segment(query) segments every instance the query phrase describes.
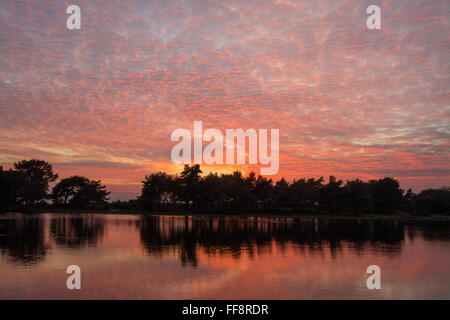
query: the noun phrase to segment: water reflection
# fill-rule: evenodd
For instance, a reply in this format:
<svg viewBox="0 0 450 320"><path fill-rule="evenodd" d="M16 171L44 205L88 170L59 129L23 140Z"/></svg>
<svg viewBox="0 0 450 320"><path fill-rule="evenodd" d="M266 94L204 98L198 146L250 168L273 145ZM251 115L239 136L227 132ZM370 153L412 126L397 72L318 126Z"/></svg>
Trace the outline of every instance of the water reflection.
<svg viewBox="0 0 450 320"><path fill-rule="evenodd" d="M391 255L399 254L401 250L401 244L405 236L405 226L393 220L386 221L380 220L323 220L313 219L307 220L284 218L275 219L269 218L230 218L208 217L175 217L150 216L142 218L140 229L141 240L150 255L160 255L174 246L180 248L179 253L182 264L197 265L197 257L198 249L202 249L207 254L219 254L228 253L238 259L244 250L252 257L254 253L270 247L273 241L282 249L285 244L290 243L296 244L300 250L306 247L310 251L320 251L325 247L329 248L333 258L339 253L343 243L350 243L354 250L361 253L367 249L374 251L382 251L386 254Z"/></svg>
<svg viewBox="0 0 450 320"><path fill-rule="evenodd" d="M272 218L206 217L72 214L51 214L33 215L7 214L0 217L0 298L101 298L215 299L260 298L264 299L341 298L437 298L448 297L448 284L450 265L450 222L378 220L344 220ZM65 289L66 267L72 264L80 265L83 271L84 290L77 295ZM369 264L378 264L384 269L383 290L378 293L365 288L366 269Z"/></svg>
<svg viewBox="0 0 450 320"><path fill-rule="evenodd" d="M26 216L19 216L15 217L9 217L4 219L0 219L0 251L2 255L8 255L13 262L21 263L25 265L29 265L37 263L45 257L48 247L45 243L45 237L44 230L45 222L43 218L38 216L24 217Z"/></svg>
<svg viewBox="0 0 450 320"><path fill-rule="evenodd" d="M70 248L79 248L84 245L92 246L96 246L99 238L103 237L105 223L102 216L89 215L87 216L64 216L52 217L50 223L50 235L54 238L56 243L60 245L64 245Z"/></svg>
<svg viewBox="0 0 450 320"><path fill-rule="evenodd" d="M434 221L430 221L424 224L418 222L407 224L408 236L412 241L415 237L422 238L427 241L450 241L450 222Z"/></svg>
<svg viewBox="0 0 450 320"><path fill-rule="evenodd" d="M183 266L197 266L199 251L207 255L228 254L238 260L244 251L251 258L264 251L270 251L273 242L282 250L288 244L293 244L300 254L306 250L310 252L322 252L326 247L330 252L332 258L337 258L344 247L350 248L356 255L362 255L367 251L388 256L400 255L405 237L412 241L417 237L430 241L450 241L450 223L432 221L410 222L391 220L349 220L278 218L202 217L166 216L141 216L131 219L126 216L119 218L94 214L74 215L58 215L9 215L0 217L0 248L2 255L8 255L12 260L25 264L31 264L40 262L52 246L62 246L78 250L84 246L96 247L104 237L106 226L126 228L124 232L138 232L141 243L148 255L161 257L170 252L176 252ZM46 240L47 233L53 241Z"/></svg>
<svg viewBox="0 0 450 320"><path fill-rule="evenodd" d="M442 221L438 224L431 222L420 222L420 226L414 222L401 222L394 220L351 220L274 218L235 218L213 217L180 217L149 216L141 218L140 231L141 240L150 255L160 255L174 246L180 248L179 253L182 264L197 265L197 259L198 249L202 249L206 254L229 253L237 259L244 250L251 256L265 247L269 248L273 241L282 249L286 243L294 243L301 252L305 248L311 251L321 251L325 248L329 248L333 259L339 254L344 244L350 247L358 254L362 254L367 250L381 253L385 255L397 255L401 253L402 243L405 238L405 230L409 230L408 235L410 239L414 240L414 234L420 233L427 239L450 240L448 228L442 228ZM432 225L440 227L434 229Z"/></svg>

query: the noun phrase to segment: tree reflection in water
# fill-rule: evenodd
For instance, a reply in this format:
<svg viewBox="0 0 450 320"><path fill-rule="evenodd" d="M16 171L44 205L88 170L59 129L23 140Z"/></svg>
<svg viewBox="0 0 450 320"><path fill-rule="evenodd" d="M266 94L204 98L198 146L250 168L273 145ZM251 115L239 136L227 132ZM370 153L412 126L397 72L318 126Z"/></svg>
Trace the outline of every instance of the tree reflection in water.
<svg viewBox="0 0 450 320"><path fill-rule="evenodd" d="M52 218L50 224L50 233L57 244L64 245L70 248L79 248L84 245L92 246L96 246L99 238L103 237L105 221L101 215L95 215L74 216L61 216Z"/></svg>
<svg viewBox="0 0 450 320"><path fill-rule="evenodd" d="M44 259L49 246L45 244L45 220L40 216L32 216L28 217L22 216L12 216L4 219L0 219L0 254L9 256L13 262L17 262L26 265L32 265L37 263Z"/></svg>
<svg viewBox="0 0 450 320"><path fill-rule="evenodd" d="M345 219L309 219L287 218L245 217L172 216L117 216L92 214L68 215L61 214L31 215L12 214L0 216L0 253L10 261L27 265L36 264L43 260L52 246L57 245L79 251L85 247L97 247L99 242L105 235L106 226L113 228L121 225L121 231L131 236L137 232L136 236L149 255L163 257L168 254L177 254L183 266L197 266L199 252L209 255L229 255L238 260L244 253L251 258L272 250L274 246L282 251L289 247L293 248L299 254L322 254L329 251L331 258L337 258L347 249L358 255L373 253L389 256L400 255L405 239L412 241L416 238L422 238L427 241L450 241L450 223L446 221L420 221ZM124 240L123 246L137 246Z"/></svg>
<svg viewBox="0 0 450 320"><path fill-rule="evenodd" d="M152 255L162 255L166 252L177 248L183 265L189 264L193 266L197 265L197 254L199 249L209 255L218 254L229 254L238 259L244 251L252 258L256 253L271 249L271 245L275 243L282 251L287 244L291 244L300 252L322 252L326 247L330 250L332 259L341 253L344 247L348 247L357 254L362 254L367 250L385 255L397 255L401 253L402 243L405 239L405 230L414 229L413 233L427 226L432 226L432 222L409 222L393 220L339 219L256 218L220 217L206 217L146 216L141 218L140 227L140 234L141 240L148 253ZM423 234L431 238L430 234L439 239L446 238L442 227L434 230L427 229ZM413 237L408 233L412 241Z"/></svg>

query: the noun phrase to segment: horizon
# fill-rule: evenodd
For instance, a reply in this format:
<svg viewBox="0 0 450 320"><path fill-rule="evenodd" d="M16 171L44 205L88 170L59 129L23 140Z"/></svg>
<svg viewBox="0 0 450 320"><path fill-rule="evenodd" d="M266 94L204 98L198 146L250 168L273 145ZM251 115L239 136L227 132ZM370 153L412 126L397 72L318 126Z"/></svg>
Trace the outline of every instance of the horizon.
<svg viewBox="0 0 450 320"><path fill-rule="evenodd" d="M365 180L358 177L354 179L341 179L341 177L335 175L314 177L309 177L305 176L299 177L293 177L286 179L285 177L281 177L278 179L274 179L270 176L258 174L254 171L250 171L246 174L238 169L232 172L221 173L212 171L208 171L206 172L202 170L202 166L200 165L201 172L198 176L205 177L211 174L222 175L231 174L235 172L241 173L243 178L249 177L249 175L253 173L256 177L260 176L265 177L269 180L271 180L273 185L275 186L277 182L283 179L290 184L296 181L303 179L307 180L311 178L317 179L322 177L324 185L329 182L331 177L333 177L337 180L342 180L344 187L347 182L358 179L366 183L372 180L377 180L387 178L392 178L398 180L394 177L390 177L386 176ZM150 175L156 173L167 173L162 171L147 173L142 179L140 185L141 190L134 192L116 192L115 195L112 191L107 202L119 201L124 201L135 200L140 197L144 181L147 175ZM448 184L433 188L428 188L417 191L411 189L412 192L419 193L427 189L436 189L449 188ZM61 180L69 177L58 177L55 181L50 183L49 188L51 189L61 181ZM180 172L172 173L168 173L168 176L175 178L180 177L181 169ZM13 166L6 168L0 162L0 168L15 170ZM400 182L400 188L405 193L411 188L405 189ZM83 176L75 173L70 177L76 176ZM59 174L56 170L54 174ZM38 160L46 161L42 159L35 159ZM90 179L92 177L84 177ZM99 178L100 181L103 182L101 178ZM106 191L110 191L108 187ZM25 160L31 160L30 158Z"/></svg>
<svg viewBox="0 0 450 320"><path fill-rule="evenodd" d="M323 1L309 2L273 1L212 3L189 1L129 1L127 5L112 1L76 1L82 11L81 30L66 30L66 4L47 0L38 3L7 1L2 2L0 33L0 147L0 162L6 170L18 160L36 158L48 161L59 174L59 179L80 175L102 181L111 192L111 199L130 199L139 194L145 174L162 171L175 175L182 167L171 162L171 132L179 128L191 128L195 120L203 121L205 128L255 128L280 129L279 173L268 177L274 180L335 175L344 181L359 178L365 181L388 176L399 180L403 189L421 190L442 187L450 182L450 127L448 38L449 28L443 2L379 1L382 11L382 29L367 30L367 2L349 1ZM202 165L204 173L259 172L261 165Z"/></svg>

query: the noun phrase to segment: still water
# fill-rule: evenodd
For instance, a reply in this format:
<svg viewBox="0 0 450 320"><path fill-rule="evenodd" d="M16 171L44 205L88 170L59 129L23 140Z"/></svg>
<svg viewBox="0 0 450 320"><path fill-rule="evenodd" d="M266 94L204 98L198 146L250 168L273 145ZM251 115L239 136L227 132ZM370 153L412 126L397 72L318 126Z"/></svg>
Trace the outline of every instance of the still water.
<svg viewBox="0 0 450 320"><path fill-rule="evenodd" d="M246 299L450 299L450 222L410 222L390 220L337 220L278 218L248 218L75 214L49 214L31 215L9 214L0 216L0 299ZM368 290L366 268L374 264L381 267L381 290ZM70 265L78 265L81 269L81 290L68 290L66 268Z"/></svg>

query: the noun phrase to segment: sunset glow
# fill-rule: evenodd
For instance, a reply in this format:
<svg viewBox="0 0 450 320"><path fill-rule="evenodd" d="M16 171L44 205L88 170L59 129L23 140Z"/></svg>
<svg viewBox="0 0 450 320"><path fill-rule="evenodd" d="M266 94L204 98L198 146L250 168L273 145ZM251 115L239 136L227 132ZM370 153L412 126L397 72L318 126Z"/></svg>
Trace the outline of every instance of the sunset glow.
<svg viewBox="0 0 450 320"><path fill-rule="evenodd" d="M129 199L138 195L144 175L158 171L177 174L183 166L172 164L170 153L175 143L170 140L171 132L178 128L192 129L193 121L202 121L207 128L275 128L280 130L280 164L278 174L272 179L327 176L333 174L342 179L396 177L404 190L412 187L414 191L450 184L450 68L449 1L379 0L383 18L381 30L368 30L366 26L368 1L321 0L317 1L168 1L77 1L82 10L82 30L66 30L66 4L54 1L22 2L3 0L0 19L0 164L8 168L21 159L39 158L50 162L61 179L76 174L102 180L112 192L112 199ZM202 166L204 172L230 173L234 170L259 172L259 165L225 165Z"/></svg>

